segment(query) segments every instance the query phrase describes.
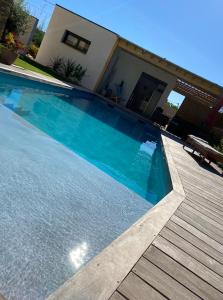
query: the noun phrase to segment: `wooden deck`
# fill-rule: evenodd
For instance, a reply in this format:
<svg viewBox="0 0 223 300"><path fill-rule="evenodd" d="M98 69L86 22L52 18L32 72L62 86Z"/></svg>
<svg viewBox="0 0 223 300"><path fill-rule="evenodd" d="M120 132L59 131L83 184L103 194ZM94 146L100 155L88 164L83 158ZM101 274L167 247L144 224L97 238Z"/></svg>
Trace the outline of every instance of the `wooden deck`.
<svg viewBox="0 0 223 300"><path fill-rule="evenodd" d="M172 141L170 142L171 152L174 153L174 160L186 195L185 199L149 247L144 253L110 298L110 300L128 300L178 299L195 299L218 300L223 299L223 178L212 170L208 170L197 162L188 152L183 149L181 144Z"/></svg>

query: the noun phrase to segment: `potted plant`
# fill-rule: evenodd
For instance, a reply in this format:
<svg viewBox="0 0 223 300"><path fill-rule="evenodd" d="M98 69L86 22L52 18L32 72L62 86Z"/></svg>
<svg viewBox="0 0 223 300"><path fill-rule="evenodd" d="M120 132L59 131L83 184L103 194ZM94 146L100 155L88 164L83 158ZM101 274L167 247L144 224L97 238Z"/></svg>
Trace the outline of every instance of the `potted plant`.
<svg viewBox="0 0 223 300"><path fill-rule="evenodd" d="M16 59L23 50L24 52L24 45L16 40L13 33L9 32L5 37L5 39L3 45L5 47L1 48L0 57L0 62L5 64L10 65L14 63Z"/></svg>

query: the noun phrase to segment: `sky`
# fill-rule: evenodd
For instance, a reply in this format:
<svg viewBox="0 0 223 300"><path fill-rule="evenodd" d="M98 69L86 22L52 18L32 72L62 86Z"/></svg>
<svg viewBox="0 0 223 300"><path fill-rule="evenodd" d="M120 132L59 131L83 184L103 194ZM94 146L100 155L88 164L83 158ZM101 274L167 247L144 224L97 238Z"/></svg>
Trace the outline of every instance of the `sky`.
<svg viewBox="0 0 223 300"><path fill-rule="evenodd" d="M101 0L74 0L70 1L66 0L57 0L57 2L50 0L27 0L26 2L32 14L40 19L39 23L46 29L55 3L65 7L117 33L123 37L139 45L160 56L218 84L223 86L223 35L222 30L223 4L223 0L120 0L111 0L107 1ZM173 102L178 103L180 98L173 94Z"/></svg>

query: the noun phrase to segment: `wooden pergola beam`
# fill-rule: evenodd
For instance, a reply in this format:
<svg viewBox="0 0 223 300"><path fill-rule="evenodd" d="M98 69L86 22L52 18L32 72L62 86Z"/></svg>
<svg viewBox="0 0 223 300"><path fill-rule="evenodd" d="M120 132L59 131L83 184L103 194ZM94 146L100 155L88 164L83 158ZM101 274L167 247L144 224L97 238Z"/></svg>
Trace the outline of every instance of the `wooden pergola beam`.
<svg viewBox="0 0 223 300"><path fill-rule="evenodd" d="M145 61L152 64L165 71L175 76L179 79L190 84L195 87L199 89L207 91L210 94L217 97L223 93L223 87L212 82L193 73L157 55L142 48L135 44L131 43L131 42L120 37L118 43L118 47L135 56Z"/></svg>

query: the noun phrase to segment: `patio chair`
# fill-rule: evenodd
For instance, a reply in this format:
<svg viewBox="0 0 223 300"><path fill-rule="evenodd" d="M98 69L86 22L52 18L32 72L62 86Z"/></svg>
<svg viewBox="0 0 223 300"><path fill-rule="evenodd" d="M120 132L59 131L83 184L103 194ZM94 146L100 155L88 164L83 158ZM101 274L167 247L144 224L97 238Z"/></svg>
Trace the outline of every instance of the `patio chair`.
<svg viewBox="0 0 223 300"><path fill-rule="evenodd" d="M186 138L186 143L190 145L193 150L193 154L195 150L197 152L200 154L202 161L203 162L206 158L209 162L223 163L223 154L215 149L211 146L208 143L208 142L200 138L193 135L188 135L187 140ZM184 144L183 148L187 145L185 144Z"/></svg>

